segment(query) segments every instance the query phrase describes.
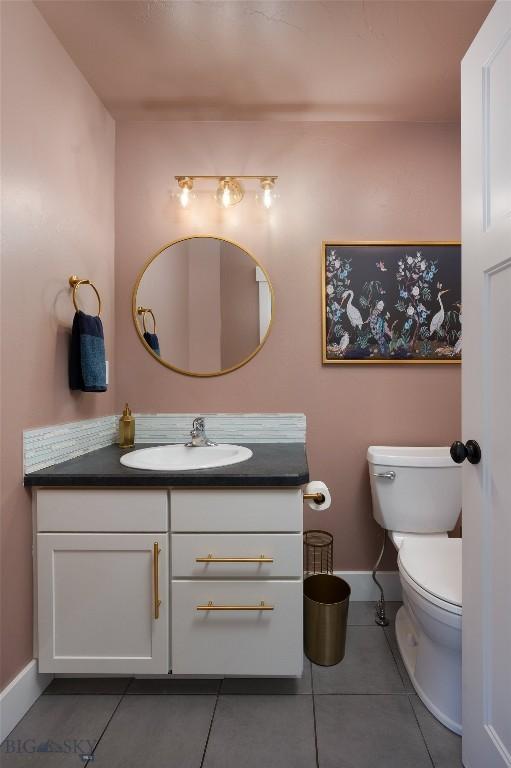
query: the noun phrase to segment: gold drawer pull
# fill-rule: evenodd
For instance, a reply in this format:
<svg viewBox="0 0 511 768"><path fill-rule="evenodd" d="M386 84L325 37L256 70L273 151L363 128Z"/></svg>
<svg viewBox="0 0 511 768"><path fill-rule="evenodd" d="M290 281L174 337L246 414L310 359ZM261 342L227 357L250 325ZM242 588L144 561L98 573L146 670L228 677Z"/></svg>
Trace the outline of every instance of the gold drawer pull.
<svg viewBox="0 0 511 768"><path fill-rule="evenodd" d="M159 559L160 549L157 542L154 542L153 547L153 583L154 605L154 616L155 620L159 619L161 601L159 598Z"/></svg>
<svg viewBox="0 0 511 768"><path fill-rule="evenodd" d="M197 611L270 611L274 610L274 606L265 604L263 600L257 605L214 605L212 601L209 601L207 605L198 605L196 608Z"/></svg>
<svg viewBox="0 0 511 768"><path fill-rule="evenodd" d="M261 554L259 557L215 557L211 554L209 554L205 557L196 557L196 563L272 563L274 562L273 558L268 558Z"/></svg>

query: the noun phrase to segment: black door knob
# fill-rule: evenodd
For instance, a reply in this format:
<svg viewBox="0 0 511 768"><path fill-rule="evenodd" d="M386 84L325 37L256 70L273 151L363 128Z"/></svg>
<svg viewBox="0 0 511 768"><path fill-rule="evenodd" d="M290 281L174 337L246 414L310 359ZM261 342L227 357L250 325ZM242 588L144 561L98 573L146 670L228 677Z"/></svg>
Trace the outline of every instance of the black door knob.
<svg viewBox="0 0 511 768"><path fill-rule="evenodd" d="M481 459L481 450L479 444L474 440L468 440L466 444L460 441L456 441L451 445L450 452L451 457L455 463L460 464L466 459L472 464L478 464Z"/></svg>

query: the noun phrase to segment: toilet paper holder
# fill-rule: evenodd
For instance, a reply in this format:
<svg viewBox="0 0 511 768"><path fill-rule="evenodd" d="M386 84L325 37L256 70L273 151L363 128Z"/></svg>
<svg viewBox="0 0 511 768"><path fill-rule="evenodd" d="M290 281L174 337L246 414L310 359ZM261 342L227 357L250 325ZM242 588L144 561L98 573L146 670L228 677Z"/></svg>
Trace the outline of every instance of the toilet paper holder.
<svg viewBox="0 0 511 768"><path fill-rule="evenodd" d="M320 492L315 492L317 493L304 493L303 495L303 499L304 501L308 500L312 500L317 504L322 504L325 502L326 498L324 494Z"/></svg>

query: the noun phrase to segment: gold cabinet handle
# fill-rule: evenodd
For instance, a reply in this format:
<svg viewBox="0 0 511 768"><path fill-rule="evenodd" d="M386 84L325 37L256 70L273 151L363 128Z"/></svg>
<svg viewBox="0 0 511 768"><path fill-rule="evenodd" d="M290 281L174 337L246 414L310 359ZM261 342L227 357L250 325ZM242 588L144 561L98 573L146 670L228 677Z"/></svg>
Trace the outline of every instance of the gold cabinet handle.
<svg viewBox="0 0 511 768"><path fill-rule="evenodd" d="M263 600L257 605L215 605L211 600L205 605L200 605L196 606L196 611L270 611L274 610L274 606L265 604Z"/></svg>
<svg viewBox="0 0 511 768"><path fill-rule="evenodd" d="M159 555L161 551L159 547L158 542L154 542L153 547L153 583L154 605L154 616L155 620L159 619L161 601L159 598Z"/></svg>
<svg viewBox="0 0 511 768"><path fill-rule="evenodd" d="M196 563L272 563L274 562L273 558L268 558L261 554L259 557L214 557L211 553L204 557L196 557Z"/></svg>

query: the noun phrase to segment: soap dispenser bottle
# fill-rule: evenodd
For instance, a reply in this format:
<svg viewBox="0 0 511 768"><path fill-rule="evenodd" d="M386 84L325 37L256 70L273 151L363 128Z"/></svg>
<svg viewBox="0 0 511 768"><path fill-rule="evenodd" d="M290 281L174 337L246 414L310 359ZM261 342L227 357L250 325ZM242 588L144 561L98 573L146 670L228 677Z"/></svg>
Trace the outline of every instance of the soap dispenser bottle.
<svg viewBox="0 0 511 768"><path fill-rule="evenodd" d="M135 436L135 419L132 414L131 410L129 407L127 402L123 412L119 420L119 444L121 448L130 448L134 446Z"/></svg>

